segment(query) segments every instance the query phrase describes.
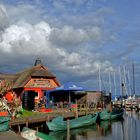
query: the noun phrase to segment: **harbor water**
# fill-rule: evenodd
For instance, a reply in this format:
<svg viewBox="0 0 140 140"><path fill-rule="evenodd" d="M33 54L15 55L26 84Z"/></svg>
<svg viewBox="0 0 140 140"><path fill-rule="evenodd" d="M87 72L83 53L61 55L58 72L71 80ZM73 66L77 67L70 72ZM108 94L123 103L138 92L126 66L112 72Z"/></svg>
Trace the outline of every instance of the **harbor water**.
<svg viewBox="0 0 140 140"><path fill-rule="evenodd" d="M95 125L81 128L70 130L69 134L69 138L67 132L68 131L56 132L50 132L49 135L53 137L56 140L139 140L140 138L140 113L130 112L125 112L124 116L123 117L116 120L108 121L104 121L100 122L100 124Z"/></svg>

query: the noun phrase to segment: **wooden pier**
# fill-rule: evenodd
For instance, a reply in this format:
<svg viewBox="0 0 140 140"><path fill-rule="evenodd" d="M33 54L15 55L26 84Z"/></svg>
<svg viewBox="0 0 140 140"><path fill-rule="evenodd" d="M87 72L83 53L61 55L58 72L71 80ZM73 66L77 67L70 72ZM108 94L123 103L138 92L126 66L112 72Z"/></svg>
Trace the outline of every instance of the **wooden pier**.
<svg viewBox="0 0 140 140"><path fill-rule="evenodd" d="M13 132L13 131L10 130L5 132L0 132L0 140L27 140L21 136L20 135Z"/></svg>
<svg viewBox="0 0 140 140"><path fill-rule="evenodd" d="M47 129L46 122L49 121L58 116L63 116L65 120L66 119L77 117L77 115L80 116L86 115L92 113L94 113L94 111L82 111L78 112L78 114L75 113L77 112L71 112L73 111L64 112L60 111L58 112L47 113L43 113L36 115L32 116L23 118L12 119L10 122L10 128L19 133L20 133L23 127L35 128L38 131L42 126L45 129Z"/></svg>

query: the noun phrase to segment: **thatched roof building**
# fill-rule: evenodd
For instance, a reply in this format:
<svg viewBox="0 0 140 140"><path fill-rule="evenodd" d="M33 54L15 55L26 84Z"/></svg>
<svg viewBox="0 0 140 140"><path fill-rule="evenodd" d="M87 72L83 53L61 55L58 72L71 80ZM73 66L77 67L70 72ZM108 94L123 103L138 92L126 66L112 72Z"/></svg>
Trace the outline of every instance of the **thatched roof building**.
<svg viewBox="0 0 140 140"><path fill-rule="evenodd" d="M48 68L43 65L40 59L37 59L35 62L34 66L28 68L23 70L24 71L19 72L15 74L4 74L0 73L0 89L1 89L7 86L4 85L10 81L11 85L9 86L12 88L8 88L8 89L4 91L7 92L12 89L12 91L13 91L19 96L25 91L34 91L38 93L38 98L42 97L45 91L56 88L56 87L60 86L60 84L57 79L56 76L49 71Z"/></svg>

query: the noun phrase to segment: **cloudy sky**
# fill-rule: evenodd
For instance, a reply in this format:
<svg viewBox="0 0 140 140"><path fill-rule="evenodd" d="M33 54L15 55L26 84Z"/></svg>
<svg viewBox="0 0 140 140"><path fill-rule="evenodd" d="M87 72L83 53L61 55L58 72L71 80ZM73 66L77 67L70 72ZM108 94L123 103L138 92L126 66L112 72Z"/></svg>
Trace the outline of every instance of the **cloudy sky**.
<svg viewBox="0 0 140 140"><path fill-rule="evenodd" d="M135 73L136 93L140 93L140 73L139 75L140 67L140 23L140 0L131 1L133 0L58 0L0 0L0 73L15 73L33 65L36 58L39 57L42 61L57 77L62 84L69 81L78 83L88 89L99 90L99 82L98 78L99 70L100 68L101 82L101 86L102 90L110 90L109 81L109 72L110 74L112 92L115 92L114 88L115 86L118 94L120 94L119 81L120 77L119 70L120 66L121 76L127 84L127 92L131 91L132 87L132 63L135 63Z"/></svg>

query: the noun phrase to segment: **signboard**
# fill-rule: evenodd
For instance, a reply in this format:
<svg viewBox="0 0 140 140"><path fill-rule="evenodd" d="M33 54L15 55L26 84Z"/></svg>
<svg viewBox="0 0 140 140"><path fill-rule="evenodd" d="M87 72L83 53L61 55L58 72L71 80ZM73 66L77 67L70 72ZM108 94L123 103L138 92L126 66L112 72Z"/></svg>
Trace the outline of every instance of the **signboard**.
<svg viewBox="0 0 140 140"><path fill-rule="evenodd" d="M32 79L27 83L26 87L43 87L52 88L57 87L57 86L53 79Z"/></svg>

